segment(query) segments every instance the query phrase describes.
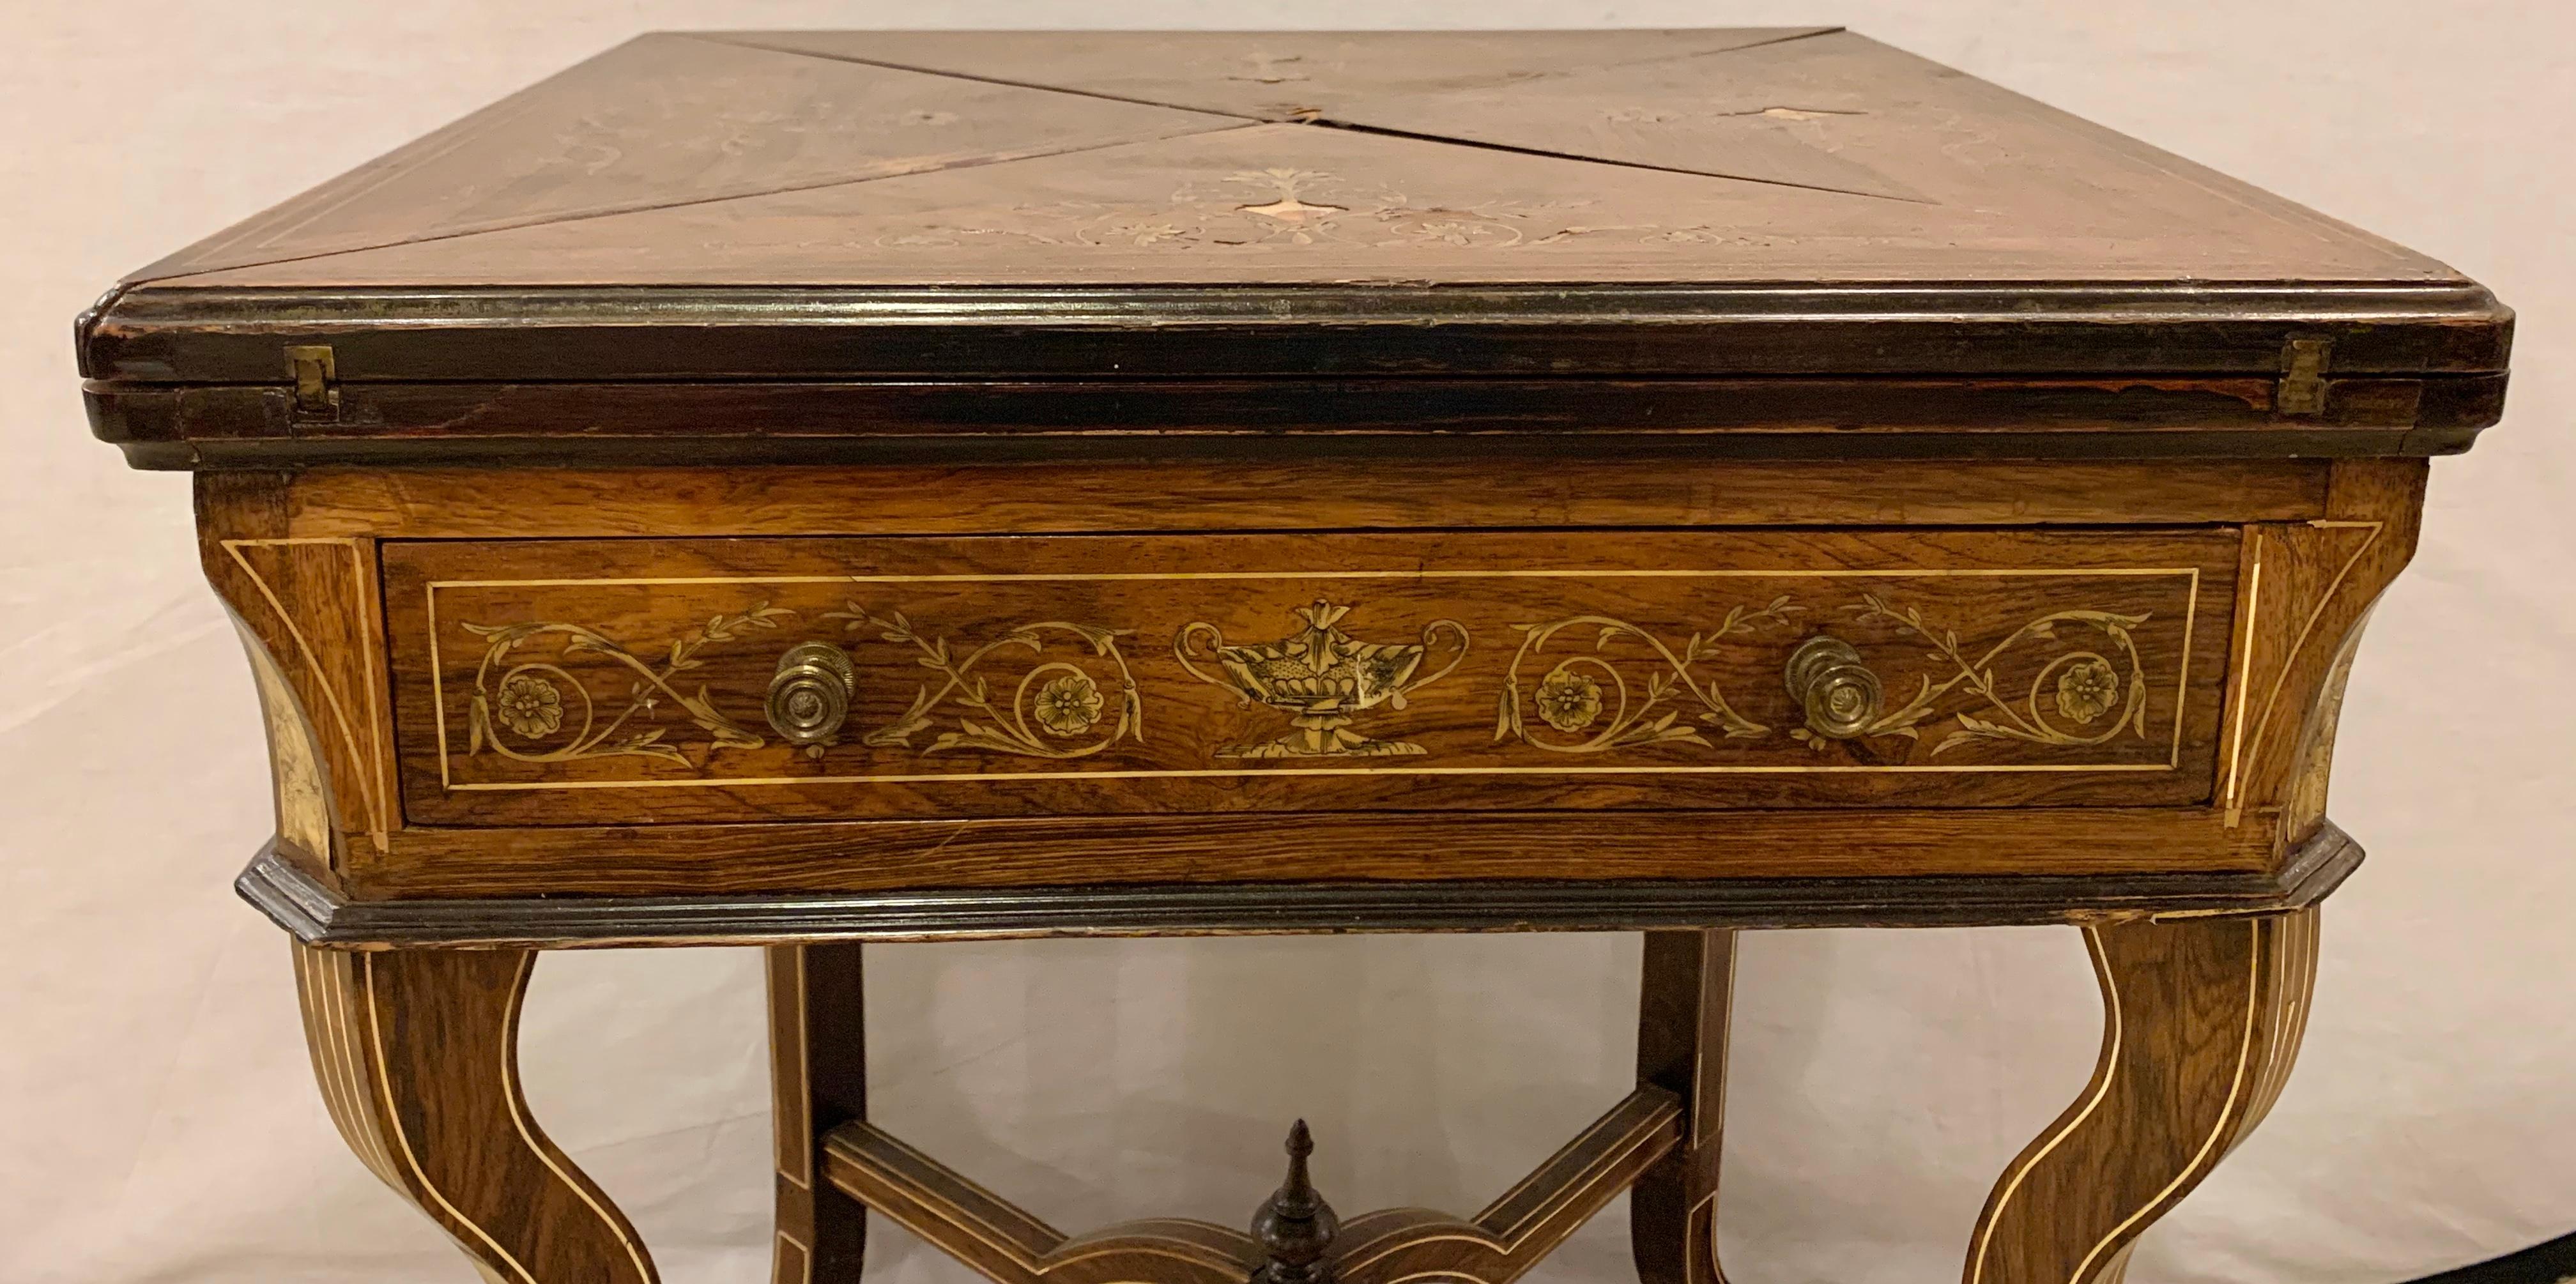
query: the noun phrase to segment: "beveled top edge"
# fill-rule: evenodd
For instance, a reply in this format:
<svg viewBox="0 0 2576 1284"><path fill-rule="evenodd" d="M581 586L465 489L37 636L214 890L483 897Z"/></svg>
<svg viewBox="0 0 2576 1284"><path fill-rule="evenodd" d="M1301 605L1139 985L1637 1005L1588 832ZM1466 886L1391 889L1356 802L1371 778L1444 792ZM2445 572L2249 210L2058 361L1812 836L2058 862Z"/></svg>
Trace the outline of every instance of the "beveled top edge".
<svg viewBox="0 0 2576 1284"><path fill-rule="evenodd" d="M844 35L963 36L1003 38L1021 36L1078 36L1086 39L1221 38L1272 36L1287 38L1335 38L1528 36L1535 37L1601 33L1651 35L1715 34L1825 34L1850 30L1841 24L1718 24L1554 27L1410 27L1354 28L1225 27L1191 28L1153 27L1117 28L1049 27L880 27L656 28L638 36L740 37L821 34Z"/></svg>
<svg viewBox="0 0 2576 1284"><path fill-rule="evenodd" d="M2299 306L2312 301L2348 302L2377 311L2410 299L2445 312L2499 307L2492 293L2464 275L2429 280L2321 279L2202 281L2003 282L1980 280L1904 282L1791 280L1728 282L1477 282L1220 284L1022 285L596 286L365 286L318 291L289 287L192 286L176 280L123 285L103 296L96 308L172 316L194 311L212 319L225 307L262 309L271 315L342 316L392 321L492 315L499 309L542 307L608 318L654 314L689 322L742 314L944 311L983 317L999 306L1051 314L1110 304L1130 313L1140 305L1265 314L1309 304L1343 308L1365 305L1392 315L1471 300L1522 311L1553 301L1586 311L1642 303L1730 313L1792 299L1845 312L1888 312L1886 304L1934 302L2015 310L2071 304L2181 306L2199 299L2214 307Z"/></svg>
<svg viewBox="0 0 2576 1284"><path fill-rule="evenodd" d="M340 344L343 380L544 380L1000 378L1114 371L1123 378L1319 374L1311 348L1228 344L1220 356L1202 340L1214 331L1238 338L1388 335L1416 347L1429 334L1479 342L1441 344L1437 361L1410 352L1397 367L1336 373L1597 377L1651 375L1882 374L2276 373L2281 341L2296 334L2334 337L2338 373L2499 373L2507 367L2514 314L2481 284L2458 277L2440 281L1818 283L1009 287L392 287L314 291L152 283L115 289L77 320L82 377L121 383L277 383L286 344ZM1535 368L1527 345L1544 337L1603 340L1624 341L1562 351ZM2013 342L1969 354L1931 337L1999 334ZM1083 357L1050 356L1049 335L1078 347ZM630 342L526 343L537 336Z"/></svg>

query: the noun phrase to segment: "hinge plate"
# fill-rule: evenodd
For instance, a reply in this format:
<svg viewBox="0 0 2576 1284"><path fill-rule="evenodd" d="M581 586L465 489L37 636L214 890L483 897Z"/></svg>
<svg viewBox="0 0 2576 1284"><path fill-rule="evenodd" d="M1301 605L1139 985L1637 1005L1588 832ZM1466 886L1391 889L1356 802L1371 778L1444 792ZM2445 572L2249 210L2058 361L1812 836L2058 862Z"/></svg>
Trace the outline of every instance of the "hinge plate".
<svg viewBox="0 0 2576 1284"><path fill-rule="evenodd" d="M334 350L328 345L288 346L285 351L289 373L293 381L293 406L298 415L336 417L340 404Z"/></svg>
<svg viewBox="0 0 2576 1284"><path fill-rule="evenodd" d="M2327 392L2326 376L2333 340L2325 338L2292 338L2285 343L2282 356L2282 375L2277 386L2274 401L2274 412L2284 415L2316 415L2324 412Z"/></svg>

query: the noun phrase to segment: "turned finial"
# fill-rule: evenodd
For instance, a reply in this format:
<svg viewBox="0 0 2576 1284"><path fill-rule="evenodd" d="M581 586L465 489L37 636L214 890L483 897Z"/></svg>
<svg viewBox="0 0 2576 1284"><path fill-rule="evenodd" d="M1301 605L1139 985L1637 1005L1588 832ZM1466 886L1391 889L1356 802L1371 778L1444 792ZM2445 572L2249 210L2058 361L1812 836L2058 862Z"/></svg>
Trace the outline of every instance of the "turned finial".
<svg viewBox="0 0 2576 1284"><path fill-rule="evenodd" d="M1253 1274L1253 1284L1331 1284L1332 1265L1324 1256L1337 1231L1339 1218L1312 1186L1307 1161L1314 1148L1307 1124L1300 1118L1291 1129L1285 1146L1289 1159L1288 1175L1279 1188L1257 1211L1251 1223L1251 1234L1267 1254L1267 1262Z"/></svg>

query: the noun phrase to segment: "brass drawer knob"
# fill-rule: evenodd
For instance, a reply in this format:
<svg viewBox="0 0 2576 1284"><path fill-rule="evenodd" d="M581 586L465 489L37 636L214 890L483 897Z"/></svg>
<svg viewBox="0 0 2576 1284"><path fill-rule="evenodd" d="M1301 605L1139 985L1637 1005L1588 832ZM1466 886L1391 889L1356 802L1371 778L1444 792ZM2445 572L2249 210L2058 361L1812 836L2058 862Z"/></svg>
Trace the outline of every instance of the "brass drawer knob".
<svg viewBox="0 0 2576 1284"><path fill-rule="evenodd" d="M855 691L855 673L848 655L834 644L810 640L790 647L781 657L767 691L766 713L769 723L789 744L802 747L808 756L817 758L836 741Z"/></svg>
<svg viewBox="0 0 2576 1284"><path fill-rule="evenodd" d="M1808 729L1816 735L1834 739L1851 739L1864 733L1881 715L1883 694L1880 679L1863 664L1855 647L1840 639L1819 634L1802 644L1789 659L1786 672L1787 689L1803 708Z"/></svg>

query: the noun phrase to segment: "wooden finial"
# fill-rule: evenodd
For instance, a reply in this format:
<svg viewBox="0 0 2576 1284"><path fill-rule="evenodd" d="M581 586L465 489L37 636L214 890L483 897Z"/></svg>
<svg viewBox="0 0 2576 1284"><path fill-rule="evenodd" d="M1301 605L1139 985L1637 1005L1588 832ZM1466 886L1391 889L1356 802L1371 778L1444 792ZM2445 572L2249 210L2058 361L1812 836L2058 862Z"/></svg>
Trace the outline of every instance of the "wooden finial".
<svg viewBox="0 0 2576 1284"><path fill-rule="evenodd" d="M1331 1284L1333 1266L1324 1256L1339 1228L1338 1217L1312 1185L1307 1162L1314 1148L1307 1124L1301 1118L1292 1126L1286 1145L1290 1168L1283 1184L1257 1211L1251 1223L1251 1233L1267 1254L1267 1262L1253 1274L1253 1284Z"/></svg>

